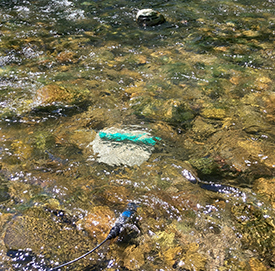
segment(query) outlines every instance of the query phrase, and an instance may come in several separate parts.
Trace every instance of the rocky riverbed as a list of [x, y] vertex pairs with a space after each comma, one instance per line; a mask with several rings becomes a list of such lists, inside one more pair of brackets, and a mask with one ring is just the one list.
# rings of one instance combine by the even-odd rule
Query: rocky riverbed
[[[274, 36], [275, 10], [273, 1], [184, 1], [155, 1], [144, 6], [141, 2], [85, 1], [30, 1], [1, 1], [0, 6], [0, 198], [1, 213], [0, 265], [3, 270], [45, 270], [71, 260], [90, 250], [106, 237], [115, 220], [131, 200], [139, 202], [135, 223], [141, 233], [127, 230], [117, 239], [102, 246], [97, 252], [74, 264], [74, 270], [271, 270], [275, 267], [274, 214], [274, 169], [275, 165], [274, 144]], [[153, 25], [137, 23], [138, 10], [152, 8], [166, 20]], [[196, 181], [233, 187], [230, 193], [213, 192], [201, 188]]]

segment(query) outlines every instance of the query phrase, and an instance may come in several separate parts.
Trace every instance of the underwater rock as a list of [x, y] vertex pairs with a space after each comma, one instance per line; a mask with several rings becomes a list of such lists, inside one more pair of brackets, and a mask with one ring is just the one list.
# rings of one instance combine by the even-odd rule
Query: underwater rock
[[159, 12], [152, 9], [141, 9], [143, 10], [139, 10], [136, 16], [136, 19], [139, 25], [144, 26], [153, 26], [161, 24], [165, 22], [165, 19], [163, 15]]
[[[265, 132], [271, 129], [272, 129], [267, 121], [266, 121], [261, 112], [258, 112], [258, 110], [256, 106], [246, 105], [242, 105], [244, 106], [239, 106], [239, 108], [237, 112], [236, 112], [238, 115], [242, 125], [242, 129], [246, 131], [247, 133], [251, 133], [253, 134], [258, 133]], [[251, 102], [248, 100], [252, 98], [250, 97], [246, 97], [246, 99], [242, 99], [243, 103]], [[257, 103], [257, 100], [254, 102]]]
[[60, 210], [61, 208], [60, 203], [57, 199], [51, 198], [49, 198], [45, 204], [42, 206], [44, 207], [51, 210]]
[[264, 91], [269, 90], [267, 89], [271, 86], [272, 82], [272, 81], [269, 77], [265, 76], [261, 76], [261, 77], [256, 78], [254, 87], [255, 85], [256, 90], [260, 91]]
[[[196, 155], [193, 155], [191, 161], [189, 161], [196, 169], [208, 174], [220, 174], [223, 176], [235, 176], [242, 174], [250, 175], [255, 179], [264, 176], [272, 176], [274, 162], [275, 160], [273, 153], [269, 151], [271, 146], [258, 140], [247, 138], [247, 134], [244, 130], [240, 131], [236, 130], [225, 130], [223, 131], [219, 130], [207, 139], [207, 143], [203, 145]], [[197, 148], [197, 144], [189, 140], [189, 145], [185, 144], [189, 149]], [[205, 150], [210, 150], [215, 148], [215, 154], [205, 155]]]
[[12, 220], [6, 232], [4, 240], [6, 245], [9, 249], [16, 250], [30, 248], [35, 251], [39, 252], [41, 247], [47, 238], [46, 239], [47, 233], [43, 231], [47, 228], [48, 231], [53, 233], [57, 231], [53, 223], [49, 224], [43, 219], [36, 218], [27, 216], [18, 216]]
[[165, 231], [159, 231], [161, 232], [156, 232], [156, 235], [153, 236], [153, 239], [162, 246], [166, 247], [164, 248], [169, 248], [174, 246], [175, 238], [175, 233], [171, 232], [172, 233], [169, 233]]
[[274, 232], [275, 228], [273, 219], [271, 216], [267, 215], [265, 210], [261, 210], [259, 207], [250, 203], [248, 204], [235, 204], [231, 209], [232, 216], [236, 223], [237, 229], [240, 233], [243, 248], [250, 249], [251, 251], [255, 251], [264, 259], [264, 263], [268, 265], [273, 264], [274, 251], [275, 243]]
[[180, 261], [178, 265], [180, 266], [178, 267], [184, 267], [185, 270], [204, 270], [205, 268], [207, 258], [205, 257], [199, 253], [198, 254], [199, 244], [197, 243], [191, 243], [188, 248], [184, 256]]
[[[105, 102], [105, 98], [100, 96], [100, 93], [99, 93], [91, 98], [98, 104], [99, 108], [90, 107], [87, 112], [83, 112], [80, 119], [78, 115], [74, 118], [77, 123], [81, 123], [81, 126], [87, 128], [91, 129], [100, 130], [104, 128], [105, 127], [109, 127], [113, 126], [122, 118], [122, 114], [121, 110], [113, 108], [109, 108], [114, 106], [113, 105], [112, 103], [106, 99], [106, 105]], [[89, 141], [90, 143], [91, 141], [91, 136]], [[104, 105], [100, 104], [103, 103]], [[100, 99], [98, 97], [99, 95]], [[108, 107], [108, 109], [105, 108]]]
[[[75, 104], [79, 105], [81, 103], [85, 101], [89, 95], [89, 91], [85, 88], [80, 87], [74, 83], [69, 82], [65, 84], [49, 84], [42, 87], [36, 90], [36, 95], [35, 95], [31, 104], [32, 109], [45, 110], [51, 110], [55, 111], [58, 107], [69, 108], [67, 109], [73, 108]], [[68, 73], [69, 78], [67, 80], [71, 79], [72, 75]]]
[[59, 53], [56, 58], [57, 61], [61, 63], [76, 63], [78, 60], [75, 53], [68, 51], [64, 51], [60, 53]]
[[[0, 217], [0, 227], [1, 231], [0, 229], [1, 238], [3, 238], [3, 233], [5, 232], [6, 226], [11, 219], [12, 219], [13, 215], [14, 214], [2, 213]], [[1, 249], [4, 243], [2, 239], [1, 239], [0, 243], [0, 247]]]
[[96, 136], [94, 141], [90, 144], [93, 148], [94, 155], [97, 155], [96, 161], [99, 162], [105, 163], [112, 166], [116, 166], [125, 165], [132, 166], [136, 165], [140, 166], [143, 162], [148, 160], [151, 155], [155, 145], [159, 138], [150, 136], [150, 133], [146, 132], [143, 130], [137, 130], [135, 126], [131, 127], [126, 127], [122, 129], [112, 127], [100, 131]]
[[[9, 199], [10, 199], [9, 189], [8, 186], [8, 182], [4, 180], [6, 179], [0, 175], [0, 203], [3, 202], [4, 202]], [[0, 167], [1, 169], [1, 165], [0, 163]], [[0, 220], [1, 222], [1, 218]]]
[[124, 252], [125, 253], [124, 262], [125, 267], [129, 269], [130, 270], [140, 270], [140, 269], [144, 264], [145, 263], [144, 256], [144, 252], [140, 246], [137, 247], [134, 245], [127, 247]]
[[194, 117], [194, 113], [188, 104], [185, 103], [178, 100], [172, 99], [166, 100], [166, 101], [149, 97], [151, 98], [142, 98], [139, 103], [133, 106], [134, 111], [135, 109], [135, 114], [140, 115], [157, 120], [163, 121], [167, 121], [173, 123], [179, 123], [182, 125], [189, 123]]
[[107, 207], [101, 206], [96, 206], [91, 210], [85, 218], [84, 227], [84, 228], [92, 238], [97, 238], [100, 240], [104, 240], [109, 232], [115, 220], [115, 216], [113, 212]]
[[249, 261], [249, 267], [251, 271], [265, 271], [269, 269], [260, 261], [261, 260], [255, 258], [251, 258]]
[[[162, 231], [158, 231], [154, 233], [149, 237], [149, 235], [145, 236], [144, 242], [146, 242], [147, 247], [144, 245], [142, 245], [142, 248], [144, 248], [143, 253], [138, 257], [135, 259], [137, 260], [143, 257], [149, 253], [152, 253], [152, 251], [155, 251], [156, 255], [155, 255], [157, 259], [163, 259], [162, 266], [164, 267], [165, 265], [165, 270], [174, 270], [169, 268], [173, 268], [179, 255], [180, 255], [184, 252], [183, 251], [182, 247], [177, 244], [176, 245], [175, 239], [176, 237], [174, 232], [170, 232], [170, 226], [168, 230]], [[158, 260], [155, 259], [155, 265]], [[152, 261], [153, 259], [155, 257], [152, 257]], [[147, 270], [146, 267], [145, 270]]]
[[259, 31], [247, 30], [243, 31], [242, 30], [242, 34], [247, 37], [250, 38], [255, 38], [260, 35]]
[[23, 161], [29, 159], [31, 157], [33, 148], [28, 144], [20, 140], [16, 140], [11, 144], [11, 148], [12, 146], [14, 157], [15, 155], [18, 159], [19, 160]]
[[271, 204], [274, 210], [275, 210], [275, 202], [274, 198], [275, 190], [275, 178], [268, 179], [266, 178], [260, 178], [256, 180], [253, 185], [253, 190], [263, 196], [264, 199], [270, 201]]
[[165, 257], [165, 262], [166, 262], [168, 266], [174, 269], [175, 265], [178, 260], [178, 256], [182, 254], [183, 252], [183, 248], [180, 246], [176, 246], [174, 247], [168, 248], [163, 254], [164, 259]]
[[86, 147], [91, 141], [91, 138], [93, 141], [96, 135], [96, 132], [92, 130], [82, 129], [76, 129], [78, 130], [74, 130], [70, 138], [70, 139], [73, 143], [74, 144], [80, 149], [82, 149]]
[[194, 120], [194, 121], [192, 129], [196, 135], [197, 138], [200, 139], [204, 139], [208, 137], [216, 131], [215, 126], [209, 123], [208, 123], [201, 118], [199, 117]]
[[206, 108], [202, 110], [201, 115], [206, 118], [213, 119], [224, 119], [226, 117], [226, 113], [224, 109], [216, 108]]
[[[41, 255], [41, 257], [51, 258], [59, 262], [67, 261], [69, 259], [75, 254], [80, 254], [91, 249], [90, 244], [92, 247], [91, 240], [86, 236], [85, 236], [74, 227], [68, 227], [68, 223], [56, 223], [52, 218], [52, 214], [41, 208], [32, 207], [21, 215], [14, 216], [12, 220], [8, 224], [5, 232], [4, 239], [5, 244], [8, 249], [16, 251], [18, 250], [31, 251], [37, 255]], [[80, 243], [82, 247], [78, 247]]]
[[218, 164], [212, 158], [208, 158], [202, 157], [203, 158], [192, 159], [192, 157], [189, 161], [190, 164], [197, 170], [205, 175], [217, 174], [219, 171]]
[[[180, 240], [189, 240], [189, 242], [185, 259], [186, 263], [190, 262], [192, 259], [196, 264], [205, 262], [205, 268], [201, 270], [220, 270], [223, 266], [227, 264], [227, 259], [235, 256], [236, 251], [240, 251], [241, 247], [241, 242], [234, 232], [232, 225], [222, 222], [224, 213], [218, 211], [221, 216], [214, 214], [217, 211], [213, 211], [213, 215], [209, 216], [209, 214], [204, 214], [196, 216], [195, 223], [196, 232], [194, 236], [199, 236], [199, 242], [197, 242], [197, 239], [184, 235]], [[242, 261], [244, 256], [243, 252], [238, 252], [237, 256], [238, 262], [236, 265], [238, 266], [240, 262], [238, 261]], [[233, 249], [234, 253], [226, 249], [229, 247]], [[225, 206], [229, 203], [224, 203], [226, 204], [220, 208], [228, 208]], [[205, 261], [207, 262], [203, 261], [203, 257]], [[199, 254], [196, 256], [194, 255]]]
[[66, 89], [55, 84], [49, 84], [51, 85], [47, 85], [37, 90], [37, 93], [36, 97], [35, 102], [37, 105], [50, 105], [56, 102], [71, 102], [73, 95]]
[[[10, 186], [9, 184], [8, 190], [9, 196], [14, 200], [22, 203], [24, 202], [28, 202], [30, 199], [33, 192], [31, 184], [22, 182], [12, 182]], [[39, 190], [35, 191], [38, 192], [38, 191]]]
[[121, 204], [121, 202], [126, 202], [130, 197], [130, 192], [126, 187], [122, 186], [110, 186], [106, 188], [105, 188], [103, 192], [100, 196], [102, 197], [108, 202], [113, 205], [114, 204]]
[[266, 92], [268, 93], [264, 93], [263, 97], [262, 95], [262, 100], [264, 101], [265, 105], [264, 107], [267, 109], [268, 113], [269, 113], [273, 114], [275, 110], [275, 93], [273, 92]]

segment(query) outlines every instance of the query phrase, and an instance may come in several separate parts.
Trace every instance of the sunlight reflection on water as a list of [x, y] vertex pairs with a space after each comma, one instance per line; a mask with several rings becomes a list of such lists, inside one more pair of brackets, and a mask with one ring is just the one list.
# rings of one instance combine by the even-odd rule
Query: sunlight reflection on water
[[[107, 266], [120, 270], [179, 270], [183, 268], [201, 270], [235, 269], [242, 264], [251, 269], [256, 262], [262, 269], [273, 264], [267, 252], [271, 251], [274, 243], [273, 184], [275, 157], [272, 151], [274, 147], [274, 97], [273, 76], [274, 62], [273, 47], [274, 3], [270, 1], [226, 1], [222, 3], [213, 1], [158, 1], [148, 5], [163, 13], [167, 22], [153, 27], [139, 27], [134, 19], [138, 10], [144, 8], [142, 3], [134, 2], [52, 0], [48, 1], [1, 1], [0, 6], [1, 31], [0, 62], [0, 191], [1, 223], [13, 230], [4, 232], [0, 249], [3, 268], [45, 270], [46, 266], [64, 262], [90, 249], [96, 244], [107, 230], [129, 201], [140, 200], [137, 223], [143, 234], [128, 241], [126, 234], [101, 252], [75, 265], [76, 270], [103, 269]], [[163, 139], [152, 145], [133, 141], [140, 138], [129, 137], [127, 142], [114, 141], [114, 132], [123, 133], [125, 127], [149, 139], [155, 136]], [[100, 222], [92, 223], [94, 233], [90, 237], [86, 219], [95, 213], [100, 217]], [[113, 132], [113, 138], [100, 138], [100, 132]]]

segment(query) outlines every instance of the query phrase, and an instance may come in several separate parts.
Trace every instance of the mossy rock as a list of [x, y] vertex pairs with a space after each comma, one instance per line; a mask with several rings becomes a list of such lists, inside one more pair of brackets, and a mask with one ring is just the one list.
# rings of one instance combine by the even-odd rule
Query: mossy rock
[[148, 99], [143, 99], [139, 104], [132, 106], [137, 115], [141, 115], [158, 120], [164, 120], [173, 123], [177, 123], [184, 124], [190, 122], [194, 118], [194, 114], [192, 110], [185, 104], [180, 101], [172, 99], [165, 101], [166, 100]]
[[71, 105], [78, 104], [85, 101], [88, 97], [90, 92], [86, 89], [79, 89], [76, 87], [72, 85], [68, 84], [66, 85], [50, 84], [43, 87], [42, 87], [36, 91], [36, 95], [34, 99], [33, 106], [38, 108], [55, 106], [62, 105]]
[[36, 95], [37, 102], [41, 104], [42, 105], [46, 105], [51, 104], [55, 102], [65, 102], [69, 103], [72, 101], [73, 97], [72, 93], [69, 92], [66, 88], [58, 86], [59, 85], [53, 84], [49, 84], [51, 85], [47, 85], [37, 90], [37, 97]]
[[218, 173], [218, 170], [219, 168], [217, 164], [213, 159], [209, 157], [210, 158], [193, 158], [189, 160], [189, 163], [197, 170], [203, 174], [208, 175], [214, 175]]
[[199, 139], [203, 139], [208, 137], [214, 133], [215, 133], [216, 130], [213, 124], [208, 123], [201, 118], [199, 117], [198, 119], [197, 117], [193, 123], [192, 130], [196, 135], [197, 138]]
[[264, 211], [257, 207], [252, 204], [236, 204], [231, 208], [232, 215], [237, 223], [238, 228], [241, 233], [243, 246], [244, 249], [249, 249], [252, 251], [257, 251], [260, 256], [264, 258], [266, 263], [270, 264], [272, 260], [272, 255], [274, 255], [275, 247], [275, 240], [274, 236], [275, 228], [273, 219], [269, 216], [266, 215]]

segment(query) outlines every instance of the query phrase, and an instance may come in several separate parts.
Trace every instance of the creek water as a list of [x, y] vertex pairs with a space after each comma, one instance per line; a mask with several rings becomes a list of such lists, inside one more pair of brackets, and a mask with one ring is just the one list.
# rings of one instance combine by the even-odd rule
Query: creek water
[[[85, 270], [272, 270], [275, 265], [274, 213], [275, 121], [274, 67], [275, 63], [275, 1], [224, 0], [184, 1], [132, 1], [52, 0], [48, 1], [20, 0], [1, 0], [0, 5], [0, 229], [0, 270], [46, 270], [82, 255], [105, 239], [115, 220], [131, 201], [138, 202], [137, 216], [132, 223], [139, 228], [139, 233], [127, 227], [116, 240], [104, 244], [98, 251], [64, 269]], [[136, 21], [137, 11], [144, 8], [152, 8], [162, 13], [166, 20], [163, 24], [154, 26], [139, 26]]]

